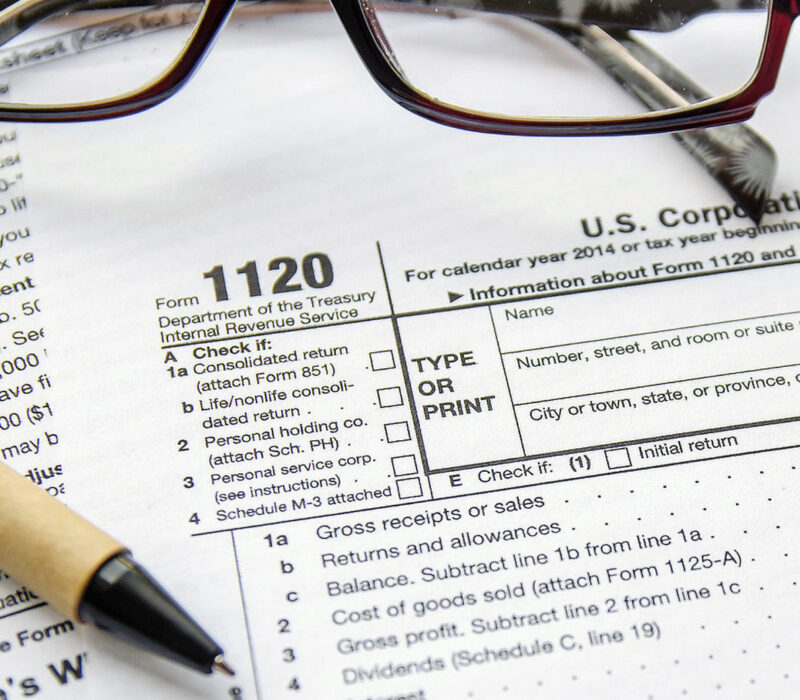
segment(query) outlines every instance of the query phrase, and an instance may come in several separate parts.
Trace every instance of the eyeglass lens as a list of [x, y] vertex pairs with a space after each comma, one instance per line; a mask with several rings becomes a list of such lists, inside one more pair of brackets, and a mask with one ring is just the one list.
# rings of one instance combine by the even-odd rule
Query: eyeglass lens
[[22, 0], [9, 4], [0, 14], [0, 79], [1, 101], [8, 103], [24, 103], [35, 106], [50, 106], [101, 101], [121, 96], [149, 84], [166, 71], [182, 53], [205, 7], [203, 2], [179, 2], [146, 7], [136, 2], [123, 6], [102, 0], [77, 3], [72, 0], [45, 2], [41, 0]]
[[[659, 108], [679, 107], [735, 92], [747, 83], [757, 67], [767, 29], [768, 11], [766, 0], [427, 0], [370, 0], [377, 20], [372, 30], [381, 32], [397, 65], [410, 84], [431, 97], [465, 109], [523, 117], [596, 117], [631, 115]], [[621, 32], [636, 38], [661, 55], [667, 62], [701, 87], [701, 91], [684, 89], [682, 80], [676, 81], [668, 98], [657, 105], [645, 105], [613, 84], [606, 73], [640, 74], [648, 71], [613, 38]], [[558, 29], [569, 28], [576, 48], [546, 28], [551, 23]]]

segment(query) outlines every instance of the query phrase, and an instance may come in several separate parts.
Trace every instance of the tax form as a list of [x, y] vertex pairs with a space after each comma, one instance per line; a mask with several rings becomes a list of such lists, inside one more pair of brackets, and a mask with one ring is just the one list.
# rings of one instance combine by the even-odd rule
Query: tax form
[[746, 218], [668, 136], [567, 140], [483, 136], [445, 129], [398, 110], [370, 83], [331, 14], [282, 17], [274, 33], [233, 21], [192, 83], [163, 106], [124, 120], [64, 126], [30, 125], [3, 128], [0, 252], [0, 457], [124, 542], [225, 648], [235, 679], [201, 677], [59, 617], [15, 581], [3, 580], [0, 614], [0, 698], [313, 698], [424, 700], [475, 698], [792, 698], [798, 691], [796, 507], [798, 465], [800, 152], [787, 118], [799, 93], [788, 72], [754, 122], [781, 158], [772, 199], [760, 226]]

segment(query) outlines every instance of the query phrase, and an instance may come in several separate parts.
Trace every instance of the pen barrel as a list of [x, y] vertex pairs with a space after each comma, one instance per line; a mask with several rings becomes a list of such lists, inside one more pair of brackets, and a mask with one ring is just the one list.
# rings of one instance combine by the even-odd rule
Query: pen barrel
[[83, 595], [92, 576], [109, 559], [128, 550], [124, 546], [88, 522], [0, 461], [0, 569], [70, 618], [79, 619], [78, 609]]

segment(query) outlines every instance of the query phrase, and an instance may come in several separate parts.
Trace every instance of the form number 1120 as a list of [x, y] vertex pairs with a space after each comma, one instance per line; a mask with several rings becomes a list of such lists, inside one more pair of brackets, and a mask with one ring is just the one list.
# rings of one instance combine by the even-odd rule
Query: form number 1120
[[[315, 252], [304, 256], [300, 262], [290, 257], [278, 257], [269, 262], [268, 270], [280, 272], [272, 284], [272, 294], [296, 292], [303, 290], [303, 282], [309, 287], [318, 289], [330, 286], [334, 278], [333, 266], [329, 257], [325, 253]], [[249, 296], [254, 297], [262, 296], [262, 289], [256, 262], [252, 260], [235, 270], [238, 275], [244, 275]], [[217, 265], [203, 275], [204, 279], [212, 280], [216, 302], [229, 300], [227, 283], [223, 266]], [[293, 281], [297, 276], [299, 271], [301, 281]]]

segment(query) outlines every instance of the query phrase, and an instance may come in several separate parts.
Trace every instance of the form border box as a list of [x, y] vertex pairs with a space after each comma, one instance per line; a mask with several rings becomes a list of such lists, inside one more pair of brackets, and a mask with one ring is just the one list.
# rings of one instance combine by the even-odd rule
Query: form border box
[[411, 476], [419, 473], [416, 458], [414, 454], [409, 454], [407, 455], [400, 455], [391, 458], [393, 472], [396, 477]]
[[[391, 387], [386, 387], [377, 389], [378, 404], [379, 408], [390, 408], [404, 405], [404, 402], [402, 392], [399, 386], [395, 386]], [[396, 399], [390, 397], [396, 393]], [[396, 403], [389, 403], [396, 400]]]
[[[409, 425], [407, 421], [398, 421], [384, 424], [384, 431], [387, 443], [396, 443], [408, 441], [412, 439]], [[405, 431], [402, 437], [398, 437], [395, 433], [399, 433], [400, 429]]]
[[627, 447], [621, 447], [619, 448], [606, 449], [604, 452], [607, 464], [609, 470], [621, 469], [626, 468], [630, 468], [632, 464], [629, 451]]
[[424, 495], [421, 482], [418, 477], [411, 477], [413, 478], [397, 479], [396, 482], [398, 498], [402, 500], [421, 497]]
[[393, 351], [390, 349], [385, 350], [373, 351], [369, 353], [370, 364], [373, 371], [382, 371], [394, 369], [397, 367]]

